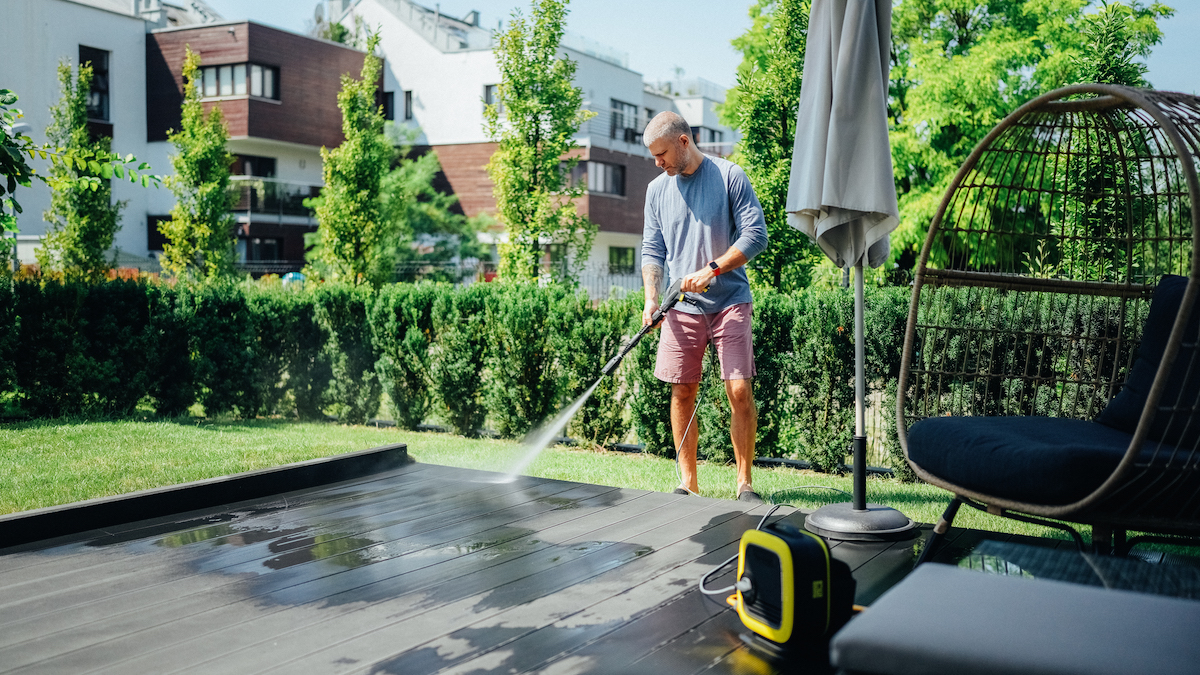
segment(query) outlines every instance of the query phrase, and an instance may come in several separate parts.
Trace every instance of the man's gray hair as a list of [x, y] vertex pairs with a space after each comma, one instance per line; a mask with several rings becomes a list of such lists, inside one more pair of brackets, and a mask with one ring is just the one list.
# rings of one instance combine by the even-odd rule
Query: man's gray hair
[[674, 143], [678, 143], [679, 136], [687, 136], [690, 140], [692, 136], [692, 130], [688, 122], [677, 113], [669, 111], [664, 111], [655, 116], [648, 124], [643, 133], [643, 142], [647, 147], [658, 140], [665, 137], [670, 139]]

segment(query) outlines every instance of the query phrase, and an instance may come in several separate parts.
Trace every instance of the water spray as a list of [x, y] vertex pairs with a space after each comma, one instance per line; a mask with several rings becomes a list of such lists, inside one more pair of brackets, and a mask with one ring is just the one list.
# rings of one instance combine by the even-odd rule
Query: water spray
[[559, 435], [573, 416], [584, 404], [605, 377], [613, 374], [623, 359], [649, 331], [660, 324], [668, 311], [681, 301], [689, 302], [681, 288], [683, 279], [678, 279], [668, 288], [661, 305], [652, 315], [650, 323], [646, 325], [632, 338], [626, 341], [619, 352], [603, 368], [600, 376], [595, 383], [547, 424], [541, 426], [527, 434], [522, 444], [529, 449], [518, 464], [502, 478], [499, 482], [512, 482]]

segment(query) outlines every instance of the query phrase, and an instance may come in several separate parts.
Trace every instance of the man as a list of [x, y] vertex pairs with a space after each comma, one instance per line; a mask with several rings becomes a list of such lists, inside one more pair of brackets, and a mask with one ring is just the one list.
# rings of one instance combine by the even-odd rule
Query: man
[[672, 384], [671, 422], [683, 484], [674, 491], [678, 494], [698, 493], [696, 458], [698, 439], [697, 421], [692, 419], [699, 388], [703, 355], [710, 339], [715, 346], [732, 412], [731, 439], [737, 464], [738, 500], [753, 502], [763, 501], [752, 489], [751, 471], [757, 427], [757, 412], [752, 391], [752, 378], [755, 374], [751, 336], [751, 294], [744, 264], [767, 247], [767, 234], [762, 208], [744, 172], [732, 162], [702, 154], [695, 145], [688, 122], [673, 112], [662, 112], [649, 123], [642, 138], [664, 173], [651, 182], [647, 191], [642, 249], [642, 272], [646, 295], [642, 325], [647, 325], [658, 308], [664, 280], [683, 279], [682, 290], [689, 293], [689, 303], [679, 303], [665, 316], [654, 375]]

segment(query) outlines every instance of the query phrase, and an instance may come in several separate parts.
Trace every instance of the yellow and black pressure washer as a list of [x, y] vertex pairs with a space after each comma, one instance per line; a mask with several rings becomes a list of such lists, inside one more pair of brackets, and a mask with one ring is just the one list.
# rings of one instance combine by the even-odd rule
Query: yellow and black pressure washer
[[[846, 564], [831, 557], [825, 540], [783, 520], [763, 527], [765, 516], [756, 529], [747, 530], [741, 538], [738, 554], [700, 579], [700, 590], [709, 596], [734, 591], [727, 599], [752, 635], [742, 636], [746, 642], [774, 656], [783, 656], [796, 649], [823, 649], [829, 637], [846, 623], [852, 616], [855, 582]], [[733, 587], [713, 590], [704, 587], [708, 578], [731, 563], [737, 559], [737, 582]]]

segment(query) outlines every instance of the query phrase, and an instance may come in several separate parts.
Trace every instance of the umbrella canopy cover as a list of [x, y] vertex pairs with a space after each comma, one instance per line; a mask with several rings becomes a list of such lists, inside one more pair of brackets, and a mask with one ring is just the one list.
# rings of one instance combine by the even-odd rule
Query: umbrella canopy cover
[[866, 255], [866, 263], [875, 268], [882, 264], [889, 253], [889, 234], [898, 224], [898, 209], [888, 137], [886, 102], [890, 52], [891, 0], [813, 0], [811, 10], [792, 164], [786, 206], [789, 224], [807, 234], [840, 268], [855, 264]]

